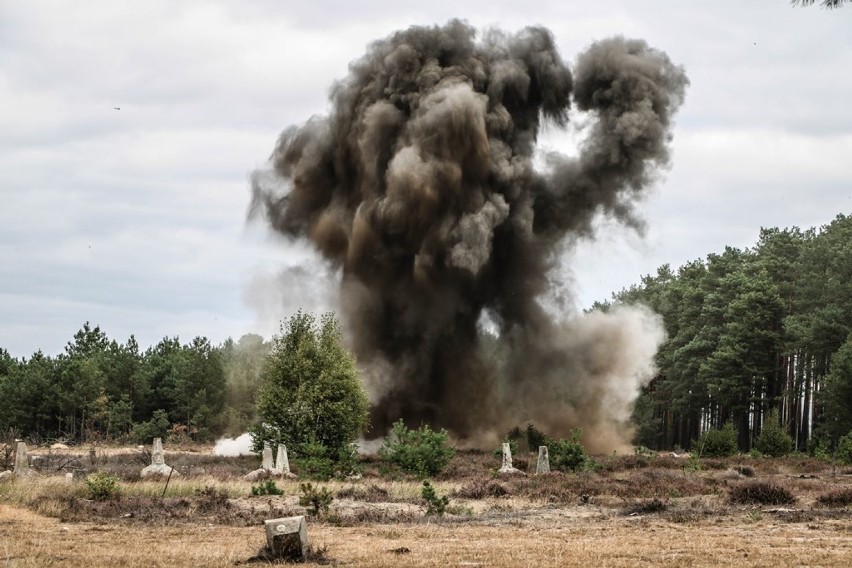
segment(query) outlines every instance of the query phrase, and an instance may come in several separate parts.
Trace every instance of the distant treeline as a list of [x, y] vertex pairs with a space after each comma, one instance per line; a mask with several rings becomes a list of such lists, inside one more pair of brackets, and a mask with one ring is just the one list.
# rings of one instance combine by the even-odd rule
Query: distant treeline
[[[643, 390], [635, 407], [636, 443], [655, 449], [689, 448], [702, 432], [731, 422], [738, 432], [740, 450], [749, 451], [772, 409], [800, 450], [831, 446], [852, 427], [852, 217], [841, 215], [822, 229], [763, 229], [755, 247], [744, 250], [732, 248], [686, 264], [675, 272], [667, 264], [637, 285], [613, 295], [613, 301], [596, 304], [595, 309], [607, 310], [615, 303], [645, 303], [662, 316], [668, 337], [657, 356], [658, 376]], [[257, 420], [255, 396], [270, 344], [254, 334], [215, 347], [203, 336], [183, 345], [177, 338], [165, 338], [142, 353], [133, 336], [122, 345], [88, 323], [76, 333], [61, 355], [51, 357], [37, 351], [31, 358], [15, 359], [0, 347], [0, 433], [12, 433], [36, 440], [90, 441], [100, 439], [146, 442], [156, 435], [200, 440], [244, 432]]]
[[702, 431], [732, 422], [738, 433], [740, 449], [748, 452], [772, 409], [802, 452], [821, 444], [825, 449], [852, 429], [852, 228], [852, 217], [841, 215], [820, 229], [762, 229], [755, 247], [744, 250], [728, 247], [721, 253], [688, 263], [675, 272], [667, 264], [642, 279], [641, 284], [613, 295], [613, 301], [594, 306], [606, 310], [614, 303], [645, 303], [661, 315], [669, 337], [657, 355], [658, 375], [642, 393], [633, 412], [638, 426], [635, 442], [654, 449], [688, 448]]
[[103, 331], [86, 323], [74, 336], [60, 356], [52, 357], [37, 351], [31, 358], [15, 359], [0, 347], [0, 433], [19, 435], [35, 441], [59, 439], [76, 442], [108, 439], [144, 443], [157, 436], [201, 440], [209, 440], [223, 433], [243, 433], [256, 418], [254, 399], [260, 373], [268, 348], [259, 335], [245, 335], [237, 343], [229, 339], [219, 347], [201, 336], [184, 345], [176, 338], [165, 338], [142, 353], [133, 335], [123, 344], [109, 339]]

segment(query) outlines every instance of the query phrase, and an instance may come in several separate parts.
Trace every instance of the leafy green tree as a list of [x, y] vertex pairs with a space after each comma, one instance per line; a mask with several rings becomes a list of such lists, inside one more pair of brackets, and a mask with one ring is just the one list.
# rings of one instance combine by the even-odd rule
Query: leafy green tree
[[168, 413], [161, 409], [154, 412], [150, 420], [135, 424], [130, 437], [136, 442], [142, 444], [149, 444], [157, 437], [164, 439], [168, 438], [170, 425], [168, 418]]
[[823, 419], [820, 429], [832, 440], [837, 440], [852, 430], [852, 378], [852, 335], [850, 335], [844, 345], [834, 354], [831, 365], [832, 369], [825, 380], [824, 386], [819, 395], [819, 400], [824, 407]]
[[[828, 9], [838, 8], [851, 1], [851, 0], [820, 0], [820, 6], [824, 8], [830, 8]], [[800, 5], [804, 7], [809, 6], [814, 4], [816, 0], [791, 0], [791, 4], [795, 6]]]
[[263, 422], [252, 429], [256, 450], [262, 447], [263, 442], [284, 443], [297, 454], [309, 444], [317, 443], [328, 449], [328, 455], [333, 459], [349, 449], [368, 425], [368, 402], [366, 394], [359, 380], [354, 358], [344, 347], [340, 328], [333, 314], [325, 314], [318, 324], [313, 316], [299, 311], [282, 325], [280, 334], [272, 339], [271, 350], [262, 373], [262, 382], [257, 399], [258, 412]]
[[139, 370], [138, 382], [151, 392], [144, 416], [150, 416], [154, 409], [167, 411], [170, 423], [186, 425], [195, 439], [208, 439], [222, 432], [224, 422], [222, 414], [225, 402], [225, 379], [221, 355], [206, 338], [196, 337], [190, 344], [182, 345], [178, 338], [165, 338], [146, 352]]
[[225, 429], [229, 435], [236, 435], [246, 431], [249, 426], [257, 421], [256, 395], [261, 383], [261, 374], [270, 349], [270, 344], [264, 341], [261, 336], [254, 334], [245, 334], [236, 342], [229, 338], [220, 348], [225, 376], [225, 394], [226, 398]]

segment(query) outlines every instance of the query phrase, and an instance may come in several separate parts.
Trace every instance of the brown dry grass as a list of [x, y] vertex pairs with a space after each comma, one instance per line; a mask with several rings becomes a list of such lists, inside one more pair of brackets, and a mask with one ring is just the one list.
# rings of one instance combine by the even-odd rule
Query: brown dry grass
[[[703, 460], [699, 472], [686, 469], [684, 460], [670, 457], [611, 456], [599, 458], [600, 467], [591, 472], [494, 479], [499, 460], [487, 452], [462, 452], [433, 484], [440, 495], [450, 495], [452, 514], [440, 519], [423, 516], [420, 481], [397, 473], [384, 477], [377, 459], [366, 459], [363, 480], [323, 482], [336, 496], [328, 519], [308, 522], [313, 545], [328, 546], [327, 555], [335, 564], [351, 566], [774, 566], [852, 566], [852, 511], [844, 501], [832, 508], [821, 505], [819, 498], [827, 494], [845, 495], [852, 490], [852, 478], [819, 461], [800, 458], [756, 461], [745, 456], [720, 460]], [[284, 496], [248, 497], [252, 485], [241, 478], [242, 473], [257, 466], [256, 459], [217, 458], [201, 452], [169, 453], [166, 460], [184, 474], [171, 480], [165, 500], [161, 496], [165, 481], [138, 481], [138, 470], [147, 462], [141, 456], [116, 450], [87, 465], [86, 470], [112, 472], [121, 478], [122, 499], [104, 502], [86, 501], [86, 484], [54, 474], [59, 458], [47, 455], [36, 478], [0, 483], [0, 568], [39, 566], [99, 567], [233, 566], [255, 555], [263, 543], [262, 519], [304, 512], [298, 505], [299, 480], [278, 480]], [[755, 470], [755, 480], [782, 484], [797, 497], [792, 508], [730, 504], [729, 489], [749, 482], [736, 469], [747, 465]]]
[[[589, 518], [563, 517], [556, 510], [550, 515], [516, 524], [464, 525], [443, 522], [411, 525], [378, 524], [373, 526], [337, 527], [322, 523], [309, 524], [309, 535], [314, 545], [327, 546], [327, 556], [337, 565], [390, 567], [403, 566], [605, 566], [626, 567], [649, 566], [809, 566], [844, 567], [852, 564], [852, 528], [847, 521], [828, 520], [805, 524], [782, 523], [773, 518], [754, 521], [733, 518], [718, 522], [675, 524], [662, 519], [632, 518]], [[226, 567], [252, 557], [264, 542], [261, 526], [241, 528], [208, 525], [134, 525], [115, 520], [98, 523], [62, 523], [16, 507], [0, 504], [0, 565], [9, 568], [56, 566], [75, 568], [107, 567], [138, 568], [157, 566]]]

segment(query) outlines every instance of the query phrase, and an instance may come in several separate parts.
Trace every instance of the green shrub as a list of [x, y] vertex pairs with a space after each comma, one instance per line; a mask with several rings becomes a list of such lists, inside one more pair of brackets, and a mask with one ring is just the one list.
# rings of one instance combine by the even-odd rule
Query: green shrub
[[657, 454], [655, 451], [641, 445], [634, 448], [634, 455], [640, 457], [647, 458], [652, 460], [656, 458]]
[[791, 437], [780, 424], [777, 411], [772, 411], [767, 415], [760, 433], [755, 441], [755, 449], [767, 456], [774, 457], [781, 457], [790, 453], [793, 449], [794, 443]]
[[737, 433], [732, 422], [728, 421], [721, 429], [712, 429], [705, 432], [702, 435], [693, 445], [694, 450], [697, 451], [700, 457], [727, 457], [738, 453]]
[[828, 461], [832, 459], [829, 441], [825, 436], [815, 435], [809, 438], [808, 443], [808, 453], [815, 458], [822, 461]]
[[847, 465], [852, 465], [852, 432], [849, 433], [841, 437], [838, 441], [836, 453], [836, 459], [841, 463]]
[[251, 496], [280, 495], [284, 494], [283, 490], [277, 487], [276, 483], [272, 480], [265, 480], [259, 484], [251, 487]]
[[427, 506], [426, 515], [433, 515], [442, 516], [445, 512], [450, 500], [448, 496], [438, 496], [434, 488], [428, 480], [424, 480], [421, 492], [421, 496], [425, 501]]
[[335, 472], [336, 476], [342, 479], [359, 474], [362, 468], [360, 463], [356, 444], [352, 444], [342, 447], [338, 451], [335, 466]]
[[310, 442], [302, 445], [301, 450], [294, 458], [293, 461], [297, 468], [299, 475], [306, 478], [322, 481], [327, 481], [333, 477], [335, 472], [335, 464], [329, 455], [329, 450], [317, 442]]
[[85, 480], [88, 492], [88, 498], [97, 501], [116, 499], [120, 497], [120, 488], [118, 484], [118, 477], [107, 473], [97, 473], [89, 476]]
[[574, 431], [569, 439], [554, 440], [550, 439], [547, 442], [551, 468], [555, 470], [567, 472], [568, 471], [575, 472], [584, 469], [588, 464], [590, 459], [583, 446], [578, 442], [581, 435], [581, 431]]
[[432, 476], [443, 470], [455, 454], [455, 450], [447, 445], [448, 435], [447, 430], [434, 431], [426, 424], [415, 430], [407, 428], [400, 419], [393, 426], [391, 434], [384, 443], [379, 452], [381, 457], [395, 464], [405, 471], [423, 478]]
[[333, 500], [333, 493], [326, 487], [315, 486], [310, 483], [301, 483], [300, 488], [301, 494], [299, 498], [299, 504], [304, 507], [310, 507], [316, 517], [328, 512], [330, 505]]

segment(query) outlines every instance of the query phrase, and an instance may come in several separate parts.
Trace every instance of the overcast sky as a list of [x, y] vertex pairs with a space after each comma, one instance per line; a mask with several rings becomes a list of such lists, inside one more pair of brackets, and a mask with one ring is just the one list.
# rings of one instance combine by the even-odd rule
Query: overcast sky
[[[852, 208], [852, 9], [791, 8], [787, 0], [494, 2], [389, 2], [278, 2], [31, 2], [0, 0], [0, 335], [0, 345], [19, 358], [40, 349], [56, 355], [86, 320], [99, 326], [121, 342], [134, 333], [144, 348], [165, 336], [206, 336], [216, 343], [251, 331], [270, 336], [279, 319], [298, 307], [324, 310], [334, 306], [333, 281], [307, 247], [270, 237], [262, 226], [247, 227], [248, 175], [266, 161], [281, 130], [326, 110], [329, 85], [346, 75], [348, 63], [362, 55], [369, 42], [411, 25], [442, 24], [456, 16], [481, 29], [494, 26], [513, 32], [533, 23], [550, 27], [567, 62], [593, 41], [615, 35], [643, 38], [685, 67], [691, 83], [674, 132], [672, 166], [641, 207], [649, 228], [645, 237], [602, 222], [597, 241], [584, 244], [564, 263], [573, 273], [577, 306], [583, 308], [668, 263], [677, 266], [728, 246], [752, 246], [761, 227], [820, 226]], [[549, 131], [541, 144], [564, 151], [569, 140]]]

